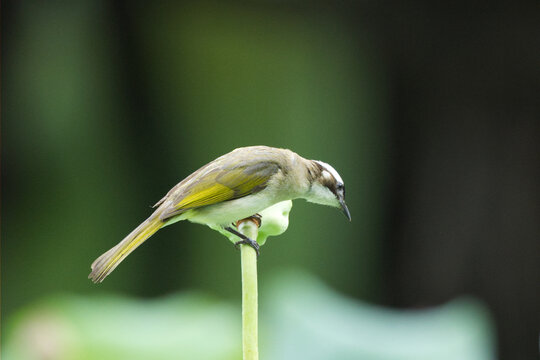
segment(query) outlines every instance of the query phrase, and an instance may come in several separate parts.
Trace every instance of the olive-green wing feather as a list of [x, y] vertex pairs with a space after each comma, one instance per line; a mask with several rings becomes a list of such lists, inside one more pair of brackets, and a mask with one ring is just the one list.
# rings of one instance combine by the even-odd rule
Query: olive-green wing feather
[[279, 169], [278, 163], [269, 161], [251, 161], [253, 162], [226, 166], [217, 167], [209, 171], [201, 171], [201, 175], [193, 177], [189, 183], [181, 186], [167, 196], [167, 200], [171, 200], [169, 207], [165, 209], [160, 216], [161, 221], [165, 221], [179, 215], [188, 210], [236, 199], [259, 192], [265, 188], [269, 180]]

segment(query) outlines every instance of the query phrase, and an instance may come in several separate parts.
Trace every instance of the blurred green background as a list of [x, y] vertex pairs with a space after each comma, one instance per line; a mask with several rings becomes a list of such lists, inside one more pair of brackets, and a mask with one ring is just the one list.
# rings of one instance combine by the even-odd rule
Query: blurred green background
[[[264, 245], [259, 263], [260, 283], [277, 283], [260, 296], [268, 301], [285, 286], [287, 277], [274, 275], [292, 267], [311, 274], [297, 285], [319, 281], [341, 294], [355, 299], [358, 309], [369, 303], [400, 309], [437, 307], [465, 294], [481, 300], [457, 304], [458, 314], [472, 314], [471, 333], [479, 327], [482, 358], [537, 358], [539, 291], [540, 141], [538, 94], [540, 80], [537, 15], [526, 2], [517, 7], [479, 3], [447, 7], [426, 1], [409, 5], [396, 1], [380, 4], [353, 1], [333, 3], [270, 1], [222, 2], [14, 1], [2, 3], [2, 324], [12, 331], [1, 337], [15, 357], [18, 339], [37, 313], [37, 321], [52, 308], [67, 309], [59, 318], [93, 317], [105, 310], [117, 317], [116, 307], [125, 300], [126, 318], [138, 315], [148, 302], [150, 320], [154, 306], [171, 315], [160, 302], [174, 299], [202, 315], [214, 310], [225, 335], [240, 331], [235, 321], [240, 301], [239, 255], [225, 238], [205, 227], [186, 223], [162, 229], [125, 261], [101, 286], [86, 280], [93, 260], [120, 240], [151, 213], [150, 206], [193, 170], [236, 147], [261, 144], [289, 148], [306, 157], [332, 163], [344, 179], [353, 220], [350, 224], [336, 210], [295, 201], [288, 232]], [[124, 346], [105, 347], [98, 339], [88, 357], [110, 358], [135, 358], [122, 350], [139, 341], [127, 336]], [[295, 358], [306, 352], [280, 352], [286, 341], [268, 335], [267, 354], [273, 358]], [[320, 358], [387, 358], [362, 348], [347, 352], [320, 352]], [[79, 334], [97, 332], [103, 323], [77, 321]], [[215, 351], [237, 359], [239, 343]], [[374, 322], [392, 325], [401, 314], [390, 312]], [[192, 327], [198, 332], [210, 325], [199, 317]], [[285, 307], [267, 305], [271, 312], [283, 313]], [[220, 339], [225, 344], [239, 340], [236, 335]], [[450, 319], [462, 316], [440, 309]], [[403, 341], [414, 348], [416, 338]], [[329, 320], [321, 316], [315, 323], [324, 324]], [[348, 348], [339, 342], [332, 349]], [[324, 309], [340, 303], [329, 301]], [[273, 329], [291, 328], [289, 323]]]

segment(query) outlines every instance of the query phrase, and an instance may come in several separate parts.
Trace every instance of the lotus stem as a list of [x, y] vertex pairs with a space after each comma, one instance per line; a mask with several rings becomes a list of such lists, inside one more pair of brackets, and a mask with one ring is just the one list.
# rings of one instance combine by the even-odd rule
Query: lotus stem
[[[257, 273], [257, 256], [256, 252], [250, 245], [240, 245], [241, 257], [242, 287], [242, 332], [243, 360], [259, 360], [258, 349], [258, 296]], [[246, 219], [239, 222], [238, 227], [239, 232], [251, 239], [256, 240], [258, 235], [258, 225], [253, 219]]]

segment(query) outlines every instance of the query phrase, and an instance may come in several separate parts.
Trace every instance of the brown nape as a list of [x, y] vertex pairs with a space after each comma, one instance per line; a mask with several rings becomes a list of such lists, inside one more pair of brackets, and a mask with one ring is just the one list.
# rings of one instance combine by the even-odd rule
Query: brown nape
[[320, 178], [322, 174], [323, 168], [320, 164], [315, 161], [311, 160], [310, 159], [306, 165], [308, 179], [311, 184], [315, 180]]

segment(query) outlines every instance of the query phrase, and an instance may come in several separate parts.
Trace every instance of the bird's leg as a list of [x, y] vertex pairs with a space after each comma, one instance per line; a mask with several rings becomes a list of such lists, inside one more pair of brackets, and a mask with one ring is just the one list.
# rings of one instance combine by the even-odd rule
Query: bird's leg
[[[255, 250], [258, 257], [260, 254], [259, 245], [256, 241], [249, 238], [231, 227], [225, 227], [224, 229], [237, 236], [241, 238], [242, 240], [235, 243], [236, 248], [241, 244], [249, 245]], [[260, 214], [256, 214], [252, 216], [238, 221], [235, 224], [237, 228], [241, 222], [248, 221], [253, 221], [259, 227], [261, 226], [262, 218]]]
[[260, 255], [259, 248], [259, 244], [255, 241], [247, 237], [241, 233], [234, 229], [230, 227], [225, 227], [224, 229], [237, 236], [241, 238], [242, 240], [235, 243], [235, 245], [238, 249], [238, 245], [243, 244], [244, 244], [251, 246], [256, 252], [258, 257], [259, 253]]

